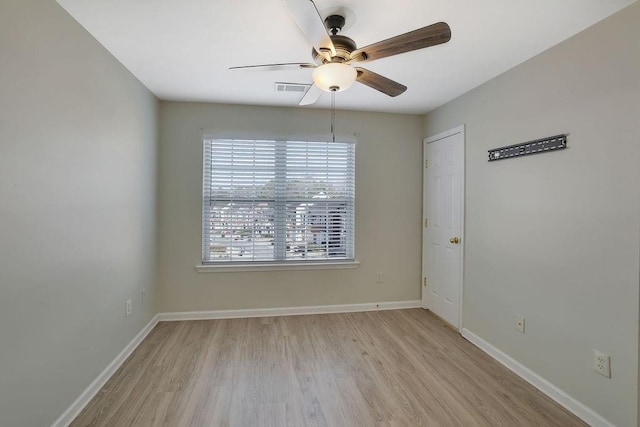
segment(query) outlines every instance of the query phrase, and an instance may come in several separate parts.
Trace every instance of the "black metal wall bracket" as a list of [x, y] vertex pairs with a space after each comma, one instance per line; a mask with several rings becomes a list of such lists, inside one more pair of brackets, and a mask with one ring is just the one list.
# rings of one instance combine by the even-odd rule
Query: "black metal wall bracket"
[[534, 154], [567, 148], [567, 134], [562, 134], [554, 136], [499, 148], [488, 150], [489, 156], [488, 162], [533, 154]]

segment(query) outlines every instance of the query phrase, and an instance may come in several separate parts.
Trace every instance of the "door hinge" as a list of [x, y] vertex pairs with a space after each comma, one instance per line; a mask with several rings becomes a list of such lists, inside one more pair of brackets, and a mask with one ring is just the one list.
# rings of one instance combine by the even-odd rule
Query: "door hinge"
[[424, 227], [427, 228], [428, 226], [428, 220], [426, 217], [424, 220]]
[[423, 285], [425, 288], [427, 284], [427, 280], [426, 277], [423, 277]]
[[428, 168], [428, 159], [425, 159], [425, 169]]

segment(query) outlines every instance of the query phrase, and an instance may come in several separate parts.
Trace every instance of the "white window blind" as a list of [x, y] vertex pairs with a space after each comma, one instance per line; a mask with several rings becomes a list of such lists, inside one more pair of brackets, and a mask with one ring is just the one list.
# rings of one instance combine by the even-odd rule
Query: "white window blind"
[[354, 260], [355, 143], [324, 142], [204, 139], [203, 188], [203, 237], [202, 256], [204, 264], [246, 262], [336, 260]]

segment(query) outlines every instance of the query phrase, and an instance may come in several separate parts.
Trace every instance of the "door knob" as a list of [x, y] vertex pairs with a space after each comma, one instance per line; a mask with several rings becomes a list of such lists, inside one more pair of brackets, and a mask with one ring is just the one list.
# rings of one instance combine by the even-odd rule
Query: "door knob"
[[454, 244], [458, 244], [459, 243], [459, 239], [458, 237], [454, 237], [450, 239], [450, 243]]

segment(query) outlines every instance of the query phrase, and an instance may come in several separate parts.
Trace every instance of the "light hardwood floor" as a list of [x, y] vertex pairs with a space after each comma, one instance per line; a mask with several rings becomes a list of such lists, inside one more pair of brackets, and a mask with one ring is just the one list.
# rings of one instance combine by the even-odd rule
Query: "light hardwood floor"
[[359, 313], [204, 321], [161, 322], [156, 327], [71, 425], [129, 426], [387, 426], [581, 426], [585, 424], [461, 337], [428, 311], [413, 309]]

